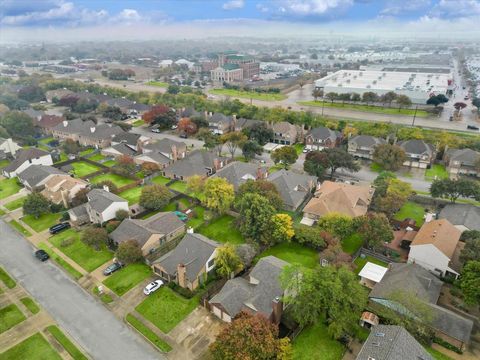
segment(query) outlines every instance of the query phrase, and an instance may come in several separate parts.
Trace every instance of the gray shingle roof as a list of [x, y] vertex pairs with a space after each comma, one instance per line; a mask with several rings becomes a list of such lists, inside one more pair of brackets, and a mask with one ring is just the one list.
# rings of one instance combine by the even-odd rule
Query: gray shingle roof
[[462, 317], [445, 308], [439, 306], [435, 304], [430, 304], [430, 307], [434, 310], [433, 316], [432, 325], [435, 329], [439, 330], [453, 338], [468, 343], [470, 339], [471, 334], [473, 327], [473, 321]]
[[[60, 123], [53, 128], [53, 130], [70, 134], [75, 134], [83, 136], [89, 138], [102, 140], [107, 139], [111, 139], [115, 136], [119, 134], [123, 133], [123, 131], [119, 126], [110, 124], [96, 124], [90, 120], [84, 121], [81, 119], [76, 119], [69, 121]], [[92, 128], [94, 130], [92, 133]]]
[[112, 142], [124, 143], [132, 146], [136, 146], [138, 141], [138, 140], [141, 136], [140, 134], [136, 134], [129, 132], [123, 132], [116, 135], [112, 138]]
[[476, 206], [468, 204], [448, 204], [440, 211], [439, 216], [440, 219], [447, 219], [451, 224], [456, 225], [462, 225], [466, 227], [471, 230], [480, 230], [480, 208]]
[[13, 172], [25, 162], [31, 159], [38, 158], [49, 154], [48, 152], [40, 149], [34, 148], [31, 148], [27, 149], [22, 149], [17, 152], [16, 157], [10, 164], [3, 169], [4, 171], [9, 172]]
[[58, 169], [51, 166], [37, 165], [32, 165], [26, 169], [19, 174], [18, 173], [18, 177], [22, 182], [26, 182], [31, 188], [35, 187], [42, 181], [51, 175], [58, 174], [66, 175], [66, 173]]
[[172, 151], [172, 147], [176, 147], [178, 151], [182, 151], [186, 150], [186, 144], [183, 142], [176, 141], [168, 138], [165, 138], [158, 141], [152, 143], [146, 144], [143, 147], [144, 149], [149, 150], [153, 152], [157, 152], [166, 153], [170, 154]]
[[324, 141], [328, 139], [329, 139], [333, 142], [335, 142], [340, 135], [341, 134], [337, 131], [332, 130], [326, 127], [318, 127], [311, 129], [307, 135], [311, 135], [314, 139], [316, 139]]
[[474, 166], [476, 162], [480, 157], [480, 153], [471, 149], [449, 149], [446, 154], [450, 160], [459, 162], [463, 165]]
[[185, 265], [186, 269], [186, 277], [191, 281], [195, 280], [206, 263], [215, 250], [220, 244], [200, 234], [193, 234], [187, 233], [174, 250], [173, 250], [154, 262], [160, 264], [165, 269], [168, 274], [172, 275], [176, 274], [178, 265], [181, 264]]
[[426, 351], [403, 327], [392, 325], [377, 325], [371, 329], [370, 335], [365, 342], [359, 354], [357, 355], [356, 360], [369, 360], [373, 359], [378, 360], [434, 360]]
[[262, 174], [266, 174], [267, 168], [258, 165], [253, 163], [236, 162], [232, 162], [221, 169], [215, 174], [211, 177], [220, 177], [226, 179], [230, 184], [234, 185], [235, 190], [249, 179], [253, 180], [257, 179], [258, 172], [261, 172]]
[[129, 144], [124, 143], [120, 143], [112, 146], [110, 147], [124, 155], [133, 156], [137, 155], [137, 152], [128, 145]]
[[354, 143], [361, 147], [368, 147], [370, 148], [380, 144], [385, 144], [386, 142], [384, 139], [372, 136], [366, 135], [357, 135], [349, 140], [349, 142]]
[[283, 269], [288, 263], [273, 256], [268, 256], [259, 260], [259, 261], [252, 270], [249, 276], [259, 282], [253, 283], [244, 278], [235, 278], [228, 281], [220, 291], [210, 301], [211, 304], [220, 304], [231, 317], [235, 316], [244, 309], [247, 309], [256, 313], [260, 313], [267, 317], [271, 316], [272, 310], [272, 302], [275, 298], [283, 296], [283, 290], [280, 285], [279, 278]]
[[91, 208], [97, 212], [102, 213], [106, 209], [112, 204], [116, 202], [123, 202], [127, 203], [128, 201], [110, 192], [106, 191], [102, 189], [93, 189], [86, 195], [89, 201], [88, 203]]
[[399, 142], [398, 145], [402, 148], [403, 148], [406, 153], [415, 154], [426, 154], [430, 156], [434, 153], [434, 149], [433, 145], [426, 143], [422, 140], [419, 140], [415, 139], [413, 140], [408, 140]]
[[310, 185], [313, 181], [314, 184], [318, 183], [316, 177], [307, 175], [294, 173], [294, 172], [282, 169], [269, 175], [267, 180], [275, 184], [285, 204], [294, 208], [299, 207], [310, 191]]
[[185, 178], [195, 175], [199, 175], [202, 176], [207, 175], [207, 169], [214, 169], [214, 160], [218, 157], [212, 152], [200, 150], [195, 150], [190, 153], [183, 159], [179, 160], [167, 168], [165, 172], [175, 174], [178, 176], [182, 176]]

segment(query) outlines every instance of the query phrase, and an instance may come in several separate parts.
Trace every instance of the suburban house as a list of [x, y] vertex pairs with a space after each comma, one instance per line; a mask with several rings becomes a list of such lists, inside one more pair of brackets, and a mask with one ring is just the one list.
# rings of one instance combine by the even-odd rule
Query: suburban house
[[322, 150], [326, 148], [332, 148], [338, 146], [342, 140], [342, 136], [340, 132], [332, 130], [326, 127], [317, 127], [310, 130], [305, 136], [305, 148], [309, 150]]
[[211, 176], [226, 165], [229, 161], [229, 159], [224, 157], [218, 157], [214, 152], [201, 150], [194, 150], [183, 158], [175, 162], [163, 170], [163, 175], [169, 178], [174, 179], [185, 180], [193, 175], [197, 175], [205, 177]]
[[467, 175], [478, 176], [480, 167], [480, 153], [476, 151], [469, 149], [450, 149], [445, 152], [443, 159], [447, 170], [450, 176], [461, 175]]
[[381, 281], [388, 269], [386, 267], [382, 266], [369, 262], [368, 261], [358, 274], [360, 278], [360, 283], [365, 286], [369, 288], [373, 288], [375, 284]]
[[422, 140], [413, 139], [399, 142], [396, 144], [401, 147], [405, 151], [407, 160], [403, 164], [404, 166], [420, 168], [424, 169], [430, 166], [433, 161], [435, 157], [435, 148], [433, 145], [426, 143]]
[[[410, 251], [408, 257], [408, 262], [415, 263], [440, 276], [452, 275], [458, 278], [458, 267], [452, 263], [460, 238], [462, 232], [453, 225], [447, 219], [439, 219], [426, 223], [421, 227], [410, 246]], [[454, 266], [456, 270], [452, 269]]]
[[212, 133], [221, 135], [229, 132], [233, 130], [234, 128], [235, 116], [227, 116], [221, 113], [215, 113], [214, 115], [210, 114], [206, 117], [209, 124], [209, 127]]
[[52, 129], [67, 119], [63, 118], [65, 117], [54, 115], [50, 115], [44, 114], [40, 119], [36, 121], [34, 121], [34, 126], [38, 128], [40, 132], [41, 132], [48, 135], [52, 133]]
[[274, 184], [279, 192], [284, 204], [284, 209], [292, 211], [296, 211], [317, 188], [317, 178], [314, 176], [299, 174], [292, 171], [282, 169], [280, 170], [268, 175], [267, 180]]
[[220, 244], [200, 234], [187, 233], [174, 250], [171, 251], [152, 263], [153, 271], [163, 279], [169, 282], [175, 282], [181, 287], [194, 291], [199, 286], [206, 282], [209, 272], [215, 268], [215, 262], [216, 250]]
[[298, 141], [302, 141], [302, 131], [300, 127], [294, 125], [287, 122], [278, 122], [271, 125], [274, 135], [273, 139], [270, 141], [277, 144], [286, 145], [293, 145]]
[[37, 165], [32, 165], [17, 175], [18, 179], [27, 190], [32, 191], [38, 191], [43, 189], [45, 182], [55, 175], [67, 175], [66, 173], [56, 168], [51, 166]]
[[229, 183], [233, 185], [235, 190], [237, 190], [244, 183], [249, 180], [255, 180], [266, 179], [268, 175], [268, 169], [267, 167], [252, 163], [247, 163], [235, 161], [227, 165], [220, 170], [215, 174], [211, 177], [218, 177], [226, 179]]
[[161, 169], [178, 160], [185, 158], [187, 151], [187, 145], [183, 142], [173, 140], [165, 138], [158, 141], [146, 143], [141, 145], [141, 153], [135, 157], [135, 162], [139, 164], [147, 162], [158, 164]]
[[22, 148], [17, 143], [10, 138], [5, 139], [0, 137], [0, 160], [6, 158], [6, 156], [15, 157], [16, 153]]
[[352, 217], [357, 217], [366, 214], [373, 197], [374, 192], [374, 188], [369, 186], [361, 186], [329, 181], [324, 181], [316, 192], [314, 196], [307, 204], [303, 210], [304, 216], [302, 223], [307, 225], [311, 225], [320, 218], [331, 213], [338, 213]]
[[356, 358], [356, 360], [405, 360], [409, 359], [413, 360], [417, 359], [426, 360], [435, 360], [414, 337], [406, 330], [403, 327], [395, 325], [377, 325], [372, 327], [369, 335]]
[[191, 119], [195, 117], [201, 117], [205, 118], [205, 114], [197, 111], [192, 107], [188, 107], [190, 108], [185, 108], [179, 109], [177, 117], [178, 117], [178, 119], [184, 118], [188, 118]]
[[44, 187], [41, 193], [42, 195], [53, 203], [57, 204], [61, 204], [67, 209], [72, 200], [80, 190], [85, 189], [89, 185], [86, 181], [76, 178], [74, 178], [67, 174], [56, 174], [51, 176], [44, 182], [43, 187]]
[[283, 303], [281, 299], [285, 293], [280, 284], [280, 276], [283, 268], [290, 264], [273, 256], [268, 256], [260, 259], [255, 266], [246, 277], [238, 277], [227, 281], [219, 293], [213, 296], [209, 301], [211, 310], [217, 317], [226, 322], [231, 322], [242, 310], [251, 313], [252, 315], [259, 314], [263, 315], [273, 323], [279, 325], [284, 308]]
[[474, 205], [468, 204], [459, 204], [455, 203], [453, 204], [448, 204], [442, 209], [438, 215], [439, 219], [446, 219], [458, 229], [462, 232], [468, 230], [476, 230], [480, 231], [480, 208]]
[[436, 336], [462, 350], [464, 350], [470, 339], [473, 326], [472, 321], [436, 304], [440, 296], [443, 282], [434, 275], [419, 265], [410, 263], [391, 263], [388, 270], [385, 274], [380, 282], [375, 285], [369, 295], [369, 299], [372, 304], [378, 306], [384, 306], [397, 311], [402, 311], [401, 305], [391, 298], [395, 298], [395, 293], [400, 291], [405, 292], [424, 302], [432, 310], [432, 321], [430, 326], [434, 331]]
[[372, 159], [374, 151], [377, 146], [381, 144], [386, 144], [386, 141], [384, 139], [368, 135], [357, 135], [348, 140], [348, 153], [357, 158]]
[[88, 202], [69, 210], [70, 219], [74, 224], [79, 225], [89, 222], [98, 224], [102, 224], [116, 217], [116, 211], [123, 210], [129, 212], [128, 201], [104, 189], [93, 189], [87, 194]]
[[263, 123], [262, 121], [258, 120], [254, 120], [242, 118], [237, 118], [239, 119], [235, 119], [234, 126], [234, 130], [236, 131], [240, 131], [244, 129], [247, 129], [253, 126], [253, 125]]
[[141, 145], [145, 142], [149, 140], [149, 138], [148, 137], [133, 133], [129, 132], [123, 132], [114, 136], [111, 141], [112, 146], [118, 145], [120, 144], [124, 144], [131, 148], [135, 151], [139, 151]]
[[35, 110], [32, 108], [28, 108], [20, 111], [31, 117], [34, 121], [34, 122], [40, 120], [44, 113], [43, 111]]
[[40, 149], [34, 148], [27, 149], [22, 149], [17, 152], [13, 161], [2, 170], [4, 176], [8, 178], [12, 178], [17, 176], [20, 173], [25, 170], [29, 167], [33, 165], [44, 165], [46, 166], [53, 165], [53, 161], [50, 153]]
[[81, 146], [93, 146], [97, 148], [104, 148], [110, 146], [113, 138], [124, 131], [119, 126], [108, 124], [95, 124], [92, 120], [84, 121], [81, 118], [69, 121], [65, 121], [52, 128], [52, 135], [56, 138], [63, 140], [70, 139], [74, 141], [78, 141]]
[[75, 94], [74, 93], [74, 92], [70, 90], [66, 89], [57, 89], [53, 90], [45, 91], [45, 95], [47, 102], [52, 103], [52, 102], [56, 102], [64, 97]]
[[117, 245], [128, 240], [136, 240], [140, 247], [144, 256], [152, 253], [163, 245], [179, 236], [185, 232], [185, 225], [174, 212], [162, 212], [156, 214], [149, 218], [144, 220], [138, 219], [126, 219], [109, 235], [113, 242]]

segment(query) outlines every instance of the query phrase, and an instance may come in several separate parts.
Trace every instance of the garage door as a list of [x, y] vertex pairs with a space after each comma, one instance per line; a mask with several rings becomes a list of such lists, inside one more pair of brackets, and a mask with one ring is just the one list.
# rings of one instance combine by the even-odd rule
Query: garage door
[[221, 312], [222, 314], [221, 310], [214, 306], [212, 308], [214, 315], [215, 315], [221, 319], [222, 319], [222, 315]]

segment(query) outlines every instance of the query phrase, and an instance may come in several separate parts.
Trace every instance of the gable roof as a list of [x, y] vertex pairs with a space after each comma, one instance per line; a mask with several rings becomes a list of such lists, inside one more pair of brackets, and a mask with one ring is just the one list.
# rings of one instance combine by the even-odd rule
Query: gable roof
[[19, 174], [18, 173], [18, 177], [22, 182], [26, 182], [30, 187], [35, 187], [39, 184], [49, 176], [55, 174], [66, 175], [66, 173], [56, 168], [51, 166], [37, 165], [32, 165], [26, 169]]
[[344, 183], [340, 183], [329, 181], [324, 181], [315, 195], [307, 204], [303, 210], [304, 212], [318, 216], [323, 216], [330, 213], [339, 213], [353, 217], [364, 215], [367, 211], [375, 190], [368, 186], [364, 186], [352, 185]]
[[106, 191], [102, 189], [93, 189], [87, 194], [88, 202], [89, 206], [94, 210], [101, 213], [105, 210], [112, 204], [116, 202], [123, 202], [128, 203], [128, 201], [110, 192]]
[[281, 122], [275, 123], [272, 126], [273, 131], [277, 133], [281, 133], [283, 134], [288, 133], [293, 134], [294, 132], [296, 136], [297, 130], [296, 126], [288, 122], [284, 121]]
[[260, 178], [264, 178], [267, 173], [267, 168], [253, 163], [247, 163], [235, 161], [227, 165], [223, 168], [218, 171], [211, 177], [218, 177], [226, 179], [228, 182], [234, 186], [235, 190], [237, 190], [239, 186], [246, 182], [248, 180], [257, 180], [261, 174]]
[[466, 148], [464, 149], [450, 149], [448, 150], [446, 155], [449, 159], [451, 161], [457, 161], [464, 165], [470, 166], [474, 166], [476, 162], [480, 157], [480, 153], [471, 149]]
[[65, 120], [65, 118], [61, 116], [54, 115], [50, 115], [44, 114], [38, 121], [34, 121], [34, 125], [43, 128], [47, 129], [52, 128], [61, 123]]
[[90, 120], [84, 121], [81, 119], [75, 119], [70, 121], [65, 121], [57, 125], [52, 129], [55, 131], [72, 134], [80, 135], [89, 138], [101, 140], [112, 139], [116, 135], [120, 134], [124, 132], [119, 126], [110, 124], [96, 124]]
[[349, 140], [349, 143], [354, 143], [361, 147], [373, 147], [380, 144], [386, 144], [386, 140], [382, 138], [380, 138], [368, 135], [358, 135], [356, 136], [355, 136]]
[[464, 342], [468, 342], [470, 339], [471, 333], [474, 325], [472, 320], [463, 317], [447, 309], [442, 307], [435, 304], [428, 304], [434, 312], [432, 321], [432, 325], [434, 328], [443, 332], [451, 337]]
[[186, 277], [191, 281], [196, 279], [200, 271], [205, 265], [207, 261], [212, 255], [216, 249], [220, 244], [200, 234], [192, 233], [187, 233], [174, 250], [166, 254], [156, 261], [154, 262], [161, 265], [169, 275], [176, 274], [178, 265], [183, 264], [186, 269]]
[[446, 256], [450, 259], [452, 258], [461, 235], [461, 231], [445, 219], [439, 219], [424, 224], [420, 229], [411, 244], [411, 246], [424, 245], [429, 244], [433, 245], [438, 249]]
[[405, 359], [415, 360], [419, 359], [426, 360], [434, 360], [423, 347], [403, 327], [394, 325], [377, 325], [371, 329], [369, 336], [365, 342], [355, 360], [407, 360]]
[[124, 132], [117, 134], [112, 138], [112, 142], [121, 143], [127, 144], [133, 146], [137, 146], [137, 142], [141, 136], [142, 135], [129, 132]]
[[433, 156], [434, 149], [433, 145], [427, 143], [422, 140], [414, 139], [412, 140], [408, 140], [399, 142], [397, 145], [398, 145], [402, 148], [403, 148], [406, 153], [415, 154], [425, 154], [429, 156]]
[[178, 150], [176, 151], [186, 149], [186, 144], [183, 142], [177, 141], [167, 138], [163, 138], [163, 139], [150, 143], [143, 145], [143, 149], [148, 150], [146, 151], [165, 153], [169, 154], [172, 152], [172, 148], [175, 146]]
[[190, 153], [184, 158], [177, 161], [173, 164], [167, 167], [166, 171], [177, 175], [178, 176], [189, 177], [195, 175], [207, 175], [207, 169], [212, 169], [215, 167], [214, 163], [215, 159], [224, 160], [226, 159], [222, 158], [218, 158], [215, 153], [209, 151], [199, 150], [195, 150]]
[[310, 191], [313, 185], [317, 185], [317, 178], [313, 176], [301, 174], [298, 174], [294, 172], [282, 169], [278, 171], [268, 175], [267, 180], [275, 184], [285, 204], [297, 208], [303, 201]]
[[288, 263], [273, 256], [262, 257], [249, 274], [249, 279], [253, 281], [240, 277], [229, 280], [223, 287], [209, 302], [212, 304], [220, 304], [230, 316], [233, 317], [246, 308], [253, 313], [260, 313], [268, 318], [272, 312], [272, 301], [276, 298], [280, 298], [284, 292], [280, 285], [279, 277], [283, 269]]
[[326, 127], [317, 127], [312, 129], [308, 132], [307, 136], [311, 136], [315, 139], [325, 141], [329, 139], [333, 142], [335, 142], [340, 136], [340, 132], [332, 130]]
[[469, 204], [458, 204], [448, 204], [440, 211], [439, 216], [440, 219], [447, 219], [451, 224], [456, 225], [462, 225], [466, 227], [471, 230], [480, 230], [480, 208], [476, 206]]
[[[133, 156], [137, 155], [137, 151], [134, 150], [129, 144], [125, 143], [122, 142], [111, 146], [109, 149], [112, 149], [118, 152], [123, 155]], [[108, 152], [108, 148], [104, 150]]]
[[49, 152], [40, 149], [34, 148], [31, 148], [27, 149], [22, 149], [17, 152], [16, 155], [15, 159], [7, 166], [3, 169], [5, 171], [9, 173], [10, 172], [14, 171], [19, 167], [25, 162], [32, 159], [50, 155]]

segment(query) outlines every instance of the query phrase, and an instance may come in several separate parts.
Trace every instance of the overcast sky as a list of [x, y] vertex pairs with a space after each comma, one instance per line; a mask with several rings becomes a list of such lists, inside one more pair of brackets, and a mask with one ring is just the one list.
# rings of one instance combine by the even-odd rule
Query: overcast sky
[[327, 33], [405, 36], [467, 37], [480, 38], [480, 0], [203, 0], [12, 0], [0, 0], [0, 41], [4, 42], [32, 40], [58, 41], [77, 39], [81, 40], [142, 39], [189, 38], [211, 36], [269, 36], [288, 35], [313, 36]]

